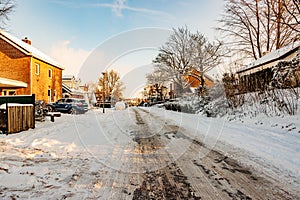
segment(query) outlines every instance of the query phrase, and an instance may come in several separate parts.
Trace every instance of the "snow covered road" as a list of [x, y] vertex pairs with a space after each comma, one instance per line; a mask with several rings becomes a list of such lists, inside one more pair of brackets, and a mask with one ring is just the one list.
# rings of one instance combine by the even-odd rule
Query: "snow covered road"
[[[241, 140], [241, 133], [250, 133], [241, 129], [239, 125], [227, 125], [224, 120], [217, 119], [213, 122], [209, 119], [198, 116], [171, 112], [158, 109], [131, 108], [124, 111], [113, 111], [103, 114], [98, 111], [90, 111], [84, 115], [64, 115], [53, 123], [49, 121], [38, 124], [36, 129], [8, 136], [0, 135], [0, 198], [5, 199], [173, 199], [294, 199], [299, 198], [297, 188], [299, 181], [299, 170], [297, 166], [299, 159], [298, 141], [286, 141], [293, 145], [282, 149], [282, 154], [278, 156], [279, 162], [272, 163], [271, 153], [262, 149], [263, 145], [274, 144], [270, 148], [281, 148], [282, 142], [277, 141], [277, 136], [272, 138], [272, 142], [266, 143], [257, 142], [254, 136]], [[295, 156], [287, 162], [281, 158], [288, 155]], [[277, 168], [285, 163], [289, 165], [284, 169]], [[252, 148], [256, 141], [259, 148]]]

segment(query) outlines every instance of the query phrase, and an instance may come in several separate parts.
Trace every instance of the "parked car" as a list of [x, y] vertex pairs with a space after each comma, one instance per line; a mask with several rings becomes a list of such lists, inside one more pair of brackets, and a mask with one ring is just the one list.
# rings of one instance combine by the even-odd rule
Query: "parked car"
[[53, 103], [47, 104], [48, 111], [51, 112], [56, 111], [68, 113], [73, 114], [77, 114], [84, 113], [88, 111], [88, 105], [85, 101], [84, 99], [68, 98], [63, 98]]
[[7, 120], [6, 109], [2, 108], [5, 106], [1, 107], [0, 105], [0, 133], [4, 133], [2, 132], [6, 131], [6, 126]]

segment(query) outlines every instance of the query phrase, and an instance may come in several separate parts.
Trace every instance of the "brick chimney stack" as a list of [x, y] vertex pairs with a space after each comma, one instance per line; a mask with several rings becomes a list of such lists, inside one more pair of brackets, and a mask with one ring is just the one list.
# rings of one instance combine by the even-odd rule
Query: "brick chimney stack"
[[31, 40], [29, 40], [26, 36], [23, 40], [22, 38], [22, 41], [30, 45], [31, 45]]

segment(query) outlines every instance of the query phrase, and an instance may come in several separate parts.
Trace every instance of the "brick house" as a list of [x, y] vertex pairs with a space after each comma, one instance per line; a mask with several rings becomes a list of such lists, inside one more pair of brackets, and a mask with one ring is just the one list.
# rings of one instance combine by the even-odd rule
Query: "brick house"
[[[191, 88], [197, 88], [202, 85], [201, 84], [201, 83], [199, 79], [201, 74], [202, 73], [195, 70], [192, 70], [190, 74], [190, 75], [185, 76], [185, 78], [188, 82], [188, 84], [189, 84]], [[208, 75], [204, 73], [203, 77], [204, 81], [204, 85], [209, 88], [213, 87], [214, 86], [214, 82], [213, 78]]]
[[32, 46], [31, 45], [31, 41], [26, 38], [21, 40], [6, 32], [0, 30], [0, 95], [4, 96], [7, 95], [30, 95], [35, 94], [36, 100], [42, 100], [46, 102], [53, 102], [62, 97], [62, 73], [63, 67], [48, 56], [43, 53]]

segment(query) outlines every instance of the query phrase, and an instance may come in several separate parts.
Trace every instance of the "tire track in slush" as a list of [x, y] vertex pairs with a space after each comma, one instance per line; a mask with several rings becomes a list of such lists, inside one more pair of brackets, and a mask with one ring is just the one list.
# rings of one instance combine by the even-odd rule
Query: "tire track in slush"
[[[165, 125], [161, 134], [151, 135], [148, 124], [143, 119], [145, 115], [155, 122], [162, 120], [158, 117], [147, 111], [142, 109], [133, 109], [136, 116], [136, 122], [141, 128], [139, 133], [138, 131], [133, 139], [136, 142], [135, 147], [135, 151], [144, 155], [143, 162], [148, 162], [148, 154], [157, 155], [153, 158], [156, 163], [169, 163], [164, 167], [151, 171], [147, 171], [141, 175], [143, 180], [133, 193], [133, 200], [142, 199], [227, 199], [231, 200], [242, 199], [246, 200], [257, 199], [296, 199], [293, 195], [275, 185], [264, 177], [257, 176], [252, 169], [243, 166], [233, 159], [222, 154], [222, 153], [207, 147], [200, 141], [189, 137], [183, 129], [169, 122]], [[158, 149], [163, 149], [170, 141], [180, 144], [173, 152], [176, 154], [181, 151], [185, 152], [175, 160], [172, 152], [166, 150], [163, 157], [159, 154], [155, 154]], [[199, 158], [199, 150], [204, 147], [209, 153], [204, 157]], [[189, 146], [182, 147], [182, 143]], [[181, 142], [186, 140], [186, 144]]]
[[[142, 174], [143, 181], [141, 185], [134, 191], [133, 195], [133, 199], [198, 199], [202, 199], [195, 195], [195, 193], [187, 180], [188, 178], [184, 175], [182, 171], [174, 161], [172, 163], [160, 169], [153, 171], [149, 170]], [[135, 146], [135, 151], [142, 154], [144, 162], [148, 162], [148, 154], [154, 155], [153, 159], [153, 163], [167, 163], [171, 158], [167, 151], [164, 152], [164, 155], [168, 155], [168, 158], [164, 157], [159, 157], [163, 154], [155, 154], [156, 151], [165, 147], [166, 142], [161, 139], [161, 135], [153, 135], [146, 129], [150, 129], [147, 125], [143, 120], [143, 118], [139, 112], [135, 109], [133, 110], [136, 116], [136, 120], [138, 125], [144, 126], [143, 133], [137, 133], [133, 139], [137, 143]], [[169, 160], [166, 162], [165, 158]]]

